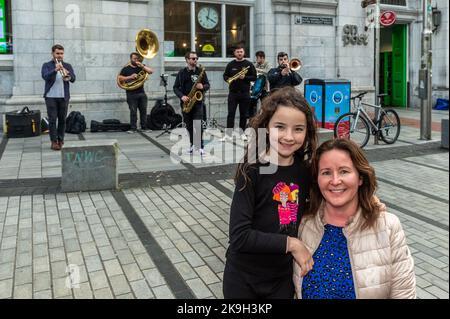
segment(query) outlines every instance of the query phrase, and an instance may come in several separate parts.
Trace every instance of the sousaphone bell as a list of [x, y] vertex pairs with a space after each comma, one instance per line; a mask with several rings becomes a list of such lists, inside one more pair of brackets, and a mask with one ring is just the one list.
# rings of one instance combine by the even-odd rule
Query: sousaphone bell
[[[148, 29], [141, 29], [137, 34], [135, 40], [136, 46], [136, 50], [139, 54], [141, 58], [140, 61], [142, 62], [144, 58], [150, 59], [154, 58], [157, 54], [159, 50], [159, 42], [156, 34], [152, 31]], [[131, 81], [127, 82], [123, 82], [119, 81], [119, 73], [116, 80], [119, 87], [126, 90], [135, 90], [143, 86], [148, 77], [148, 73], [144, 70], [142, 70], [137, 74], [137, 78]], [[127, 63], [124, 67], [128, 66], [131, 63]]]

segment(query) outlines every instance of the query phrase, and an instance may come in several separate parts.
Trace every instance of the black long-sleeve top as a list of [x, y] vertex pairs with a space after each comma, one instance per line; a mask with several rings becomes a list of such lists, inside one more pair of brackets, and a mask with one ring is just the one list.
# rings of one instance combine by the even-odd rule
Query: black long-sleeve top
[[[237, 181], [230, 211], [229, 238], [229, 247], [226, 254], [228, 262], [249, 274], [264, 278], [274, 278], [292, 274], [292, 254], [286, 253], [287, 243], [287, 236], [297, 237], [298, 226], [305, 207], [306, 199], [309, 195], [310, 181], [311, 181], [309, 165], [296, 156], [293, 166], [279, 166], [275, 174], [260, 174], [259, 168], [268, 165], [254, 164], [248, 168], [249, 181], [244, 189], [240, 190], [244, 184], [244, 179], [242, 175]], [[288, 200], [283, 203], [281, 192], [284, 192]], [[294, 195], [298, 188], [298, 205]], [[286, 220], [286, 213], [293, 215]]]
[[253, 64], [249, 61], [245, 59], [241, 61], [234, 60], [228, 63], [224, 72], [223, 77], [226, 82], [230, 77], [235, 75], [244, 68], [248, 66], [250, 67], [247, 72], [244, 79], [237, 79], [229, 85], [229, 91], [236, 93], [243, 93], [250, 92], [250, 82], [255, 81], [257, 77], [256, 69]]
[[268, 74], [268, 79], [270, 84], [270, 88], [271, 92], [277, 89], [287, 86], [295, 86], [300, 85], [303, 79], [302, 78], [297, 72], [293, 71], [292, 70], [290, 74], [282, 76], [284, 75], [281, 74], [282, 69], [279, 65], [278, 67], [274, 68], [271, 69]]
[[[190, 70], [190, 69], [186, 67], [178, 72], [173, 88], [174, 93], [181, 99], [183, 96], [187, 96], [191, 90], [194, 84], [197, 80], [200, 74], [201, 70], [198, 66], [194, 70]], [[204, 76], [201, 82], [205, 88], [201, 91], [206, 92], [210, 87], [209, 81], [207, 77], [206, 70]]]

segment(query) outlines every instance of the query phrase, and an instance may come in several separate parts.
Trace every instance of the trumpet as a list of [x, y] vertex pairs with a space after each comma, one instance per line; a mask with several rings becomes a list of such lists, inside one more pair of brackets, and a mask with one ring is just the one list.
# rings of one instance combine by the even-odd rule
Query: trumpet
[[303, 65], [301, 60], [298, 58], [293, 58], [290, 60], [289, 67], [292, 71], [298, 71], [302, 66]]
[[56, 63], [60, 65], [61, 65], [62, 69], [59, 70], [60, 75], [61, 74], [63, 81], [68, 81], [72, 78], [71, 77], [64, 68], [61, 60], [56, 60]]
[[250, 67], [251, 66], [246, 66], [248, 67], [243, 68], [237, 73], [225, 81], [229, 84], [229, 85], [236, 80], [247, 73]]

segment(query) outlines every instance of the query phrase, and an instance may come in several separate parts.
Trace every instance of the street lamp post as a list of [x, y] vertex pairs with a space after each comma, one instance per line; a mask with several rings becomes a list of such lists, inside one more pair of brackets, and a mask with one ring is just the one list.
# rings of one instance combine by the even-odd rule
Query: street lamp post
[[432, 99], [432, 9], [431, 0], [423, 0], [423, 27], [422, 34], [421, 57], [421, 67], [419, 71], [419, 97], [421, 100], [420, 135], [420, 139], [425, 140], [431, 140], [431, 121]]

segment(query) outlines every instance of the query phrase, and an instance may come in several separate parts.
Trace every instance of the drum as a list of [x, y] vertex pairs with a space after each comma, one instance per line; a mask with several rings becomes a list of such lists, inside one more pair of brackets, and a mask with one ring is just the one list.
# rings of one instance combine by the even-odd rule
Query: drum
[[254, 99], [259, 99], [262, 94], [265, 87], [266, 83], [267, 80], [265, 75], [260, 75], [256, 80], [254, 83], [254, 84], [251, 89], [251, 98]]

